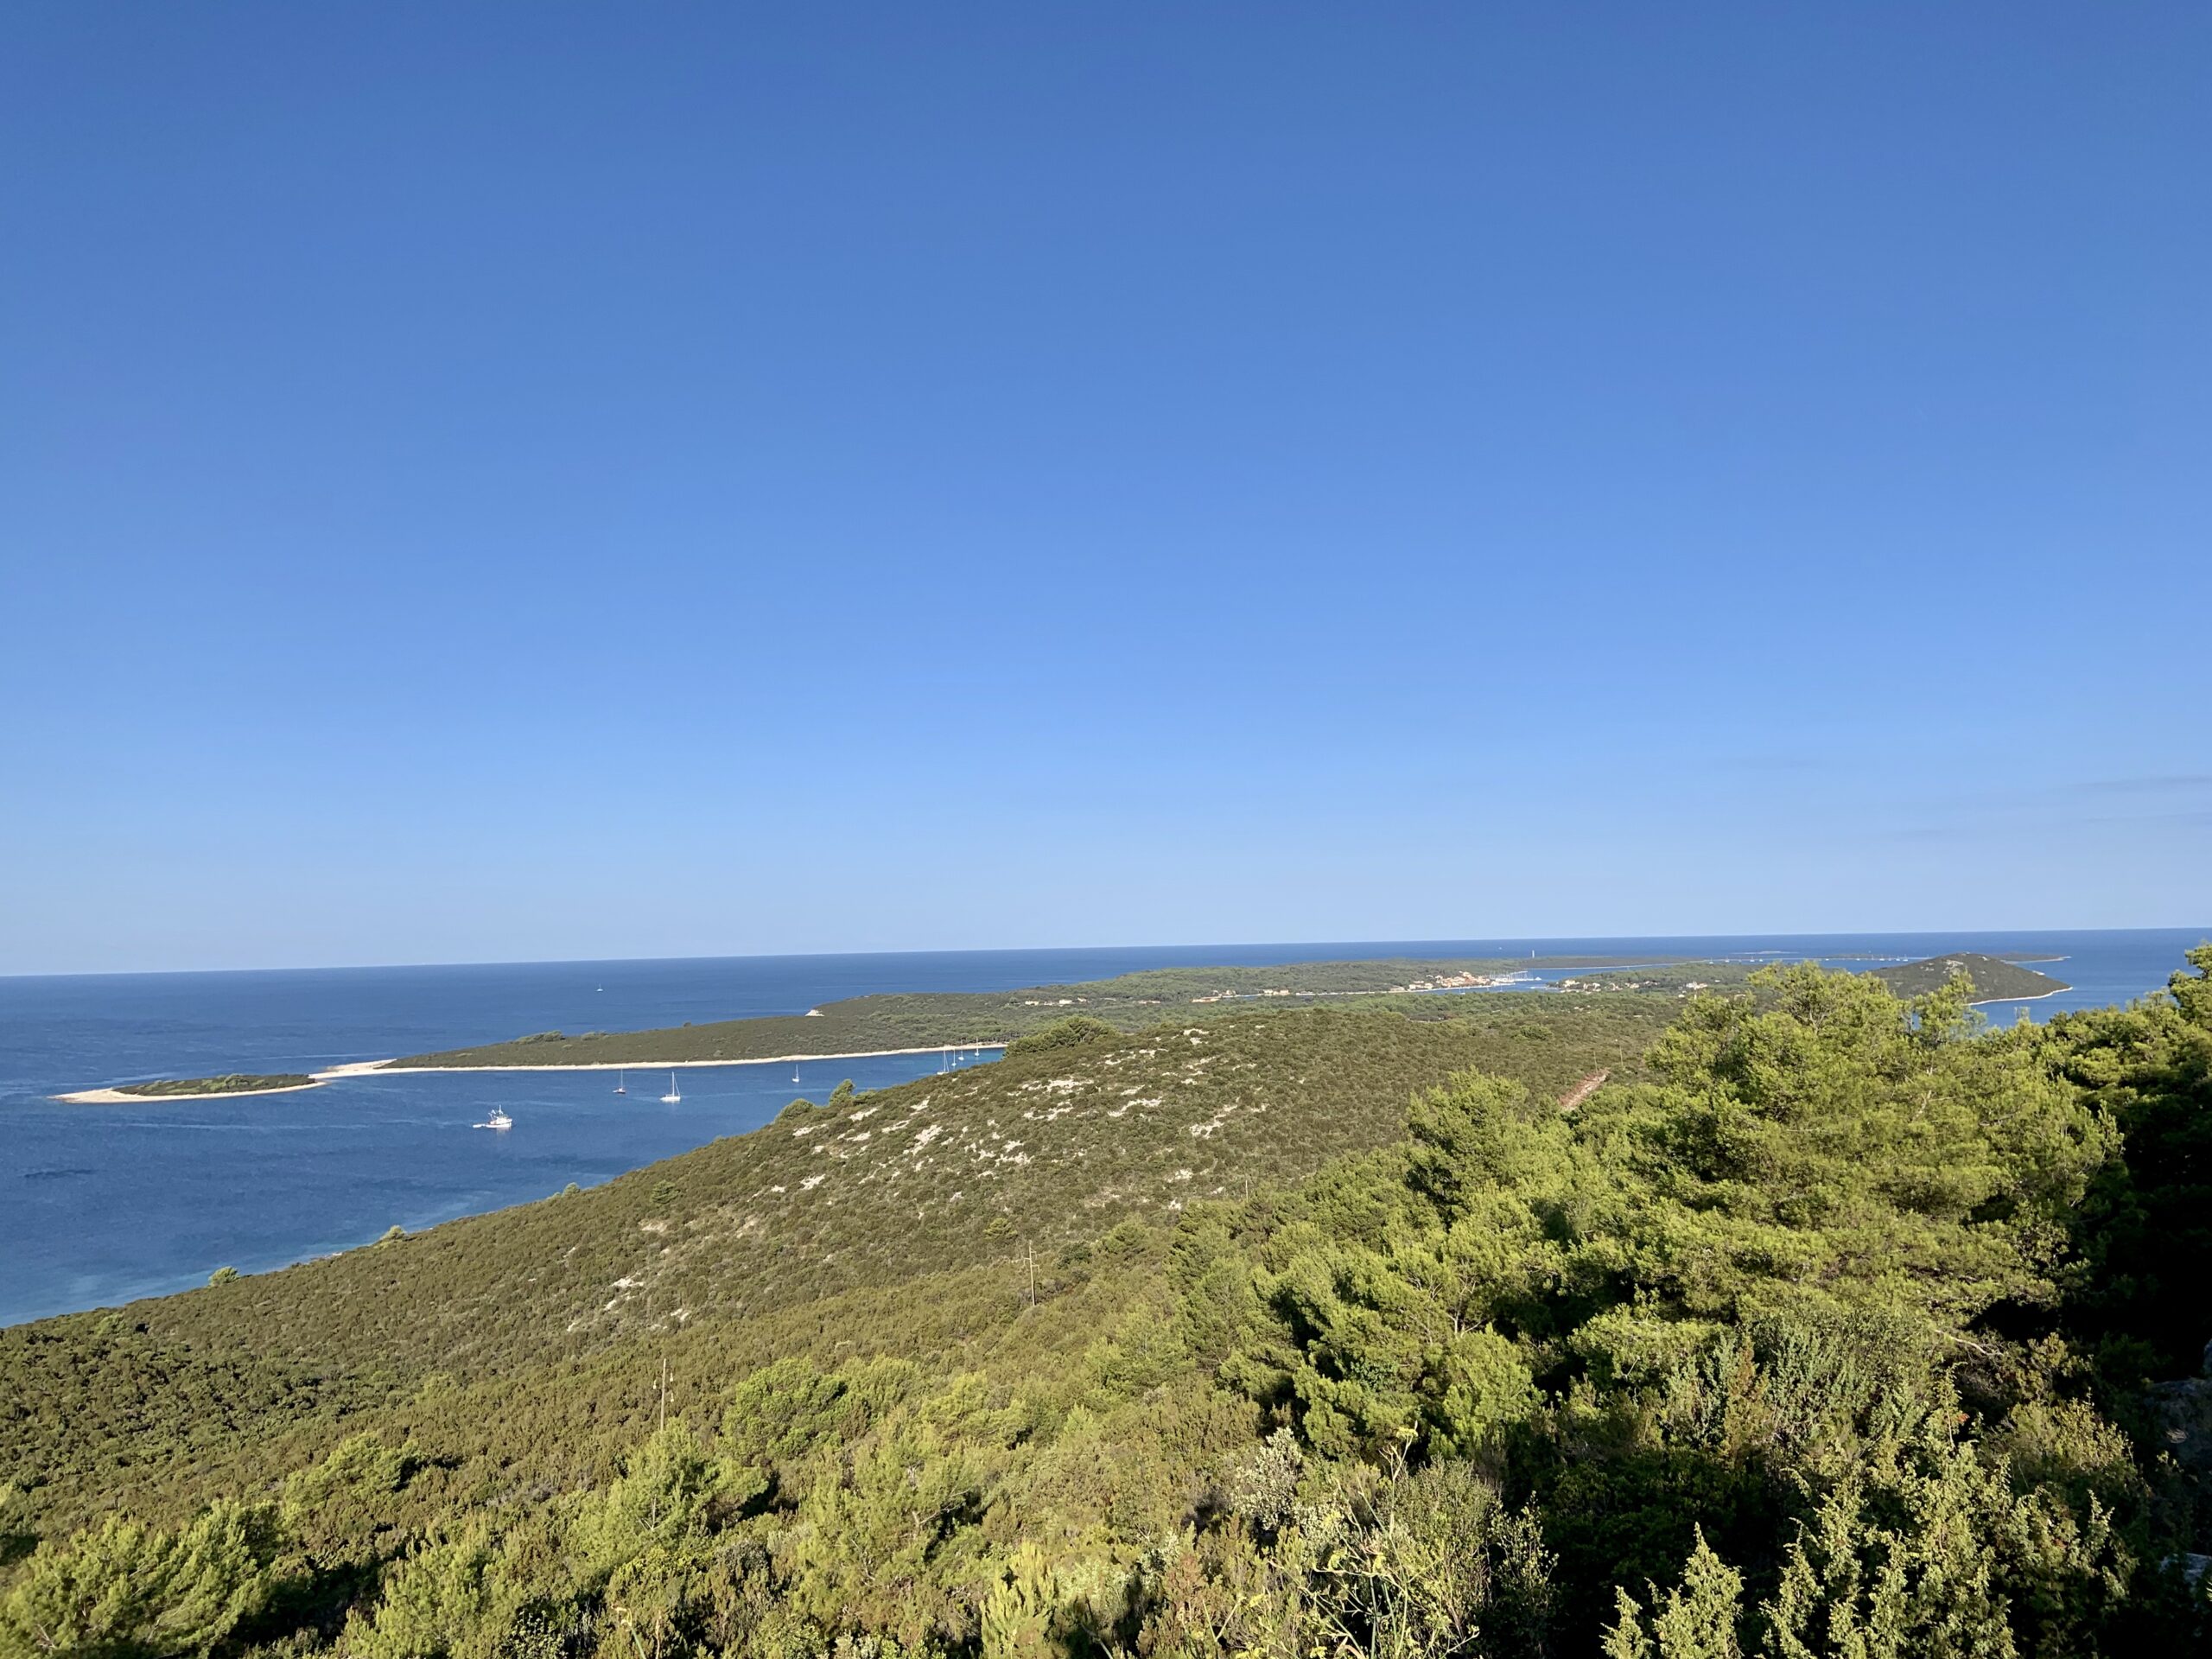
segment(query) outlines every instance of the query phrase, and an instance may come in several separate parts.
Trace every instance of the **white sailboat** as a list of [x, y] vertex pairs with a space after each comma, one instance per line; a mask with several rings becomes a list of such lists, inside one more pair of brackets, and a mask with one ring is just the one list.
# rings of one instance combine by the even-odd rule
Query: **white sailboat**
[[671, 1069], [669, 1092], [661, 1097], [662, 1103], [680, 1103], [682, 1097], [677, 1084], [676, 1072]]
[[795, 1065], [791, 1082], [797, 1085], [800, 1081], [800, 1071], [798, 1065]]
[[626, 1095], [626, 1067], [618, 1071], [618, 1084], [613, 1093], [619, 1096]]

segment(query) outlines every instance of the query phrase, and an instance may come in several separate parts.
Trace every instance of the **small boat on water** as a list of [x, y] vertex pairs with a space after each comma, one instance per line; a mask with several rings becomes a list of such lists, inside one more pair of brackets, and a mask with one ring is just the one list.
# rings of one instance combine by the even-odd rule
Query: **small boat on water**
[[613, 1093], [619, 1096], [626, 1095], [626, 1068], [618, 1071], [618, 1084]]
[[798, 1084], [800, 1080], [800, 1075], [799, 1067], [795, 1064], [791, 1082], [795, 1084]]
[[682, 1098], [678, 1086], [675, 1071], [671, 1070], [669, 1092], [660, 1097], [663, 1103], [680, 1103]]
[[486, 1122], [473, 1125], [475, 1128], [505, 1132], [512, 1127], [512, 1118], [503, 1110], [495, 1109]]

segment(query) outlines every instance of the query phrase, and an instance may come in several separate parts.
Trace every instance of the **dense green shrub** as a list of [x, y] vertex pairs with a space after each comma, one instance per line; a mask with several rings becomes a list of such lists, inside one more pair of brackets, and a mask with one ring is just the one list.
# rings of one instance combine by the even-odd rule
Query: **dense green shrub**
[[1114, 1040], [1122, 1033], [1104, 1020], [1085, 1014], [1077, 1014], [1061, 1019], [1009, 1042], [1005, 1052], [1007, 1058]]
[[92, 1659], [130, 1659], [156, 1655], [205, 1656], [266, 1603], [277, 1581], [274, 1569], [280, 1535], [272, 1509], [224, 1500], [177, 1529], [151, 1529], [117, 1516], [60, 1544], [42, 1544], [17, 1573], [0, 1601], [0, 1655], [8, 1659], [66, 1654]]

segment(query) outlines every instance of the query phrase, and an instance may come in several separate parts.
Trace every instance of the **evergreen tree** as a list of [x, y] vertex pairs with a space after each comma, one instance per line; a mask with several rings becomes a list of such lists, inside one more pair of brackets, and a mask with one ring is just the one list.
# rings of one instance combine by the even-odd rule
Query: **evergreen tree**
[[69, 1653], [92, 1659], [134, 1659], [150, 1655], [205, 1656], [266, 1603], [277, 1581], [273, 1568], [280, 1535], [273, 1510], [224, 1500], [177, 1530], [162, 1532], [115, 1517], [61, 1546], [41, 1545], [0, 1602], [0, 1655], [8, 1659]]
[[1625, 1590], [1616, 1589], [1616, 1618], [1603, 1643], [1605, 1659], [1742, 1659], [1738, 1635], [1742, 1578], [1712, 1552], [1700, 1529], [1679, 1586], [1662, 1593], [1649, 1586], [1653, 1607], [1648, 1614]]

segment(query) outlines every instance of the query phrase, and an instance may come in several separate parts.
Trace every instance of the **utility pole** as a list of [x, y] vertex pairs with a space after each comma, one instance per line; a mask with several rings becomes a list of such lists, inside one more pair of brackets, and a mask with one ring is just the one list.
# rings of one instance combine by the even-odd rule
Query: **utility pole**
[[660, 1431], [664, 1433], [665, 1427], [669, 1372], [668, 1361], [664, 1354], [662, 1359], [659, 1398], [659, 1412], [658, 1425]]
[[1029, 1280], [1028, 1301], [1030, 1307], [1033, 1308], [1036, 1303], [1036, 1285], [1033, 1246], [1033, 1243], [1026, 1239], [1024, 1243], [1028, 1259]]

